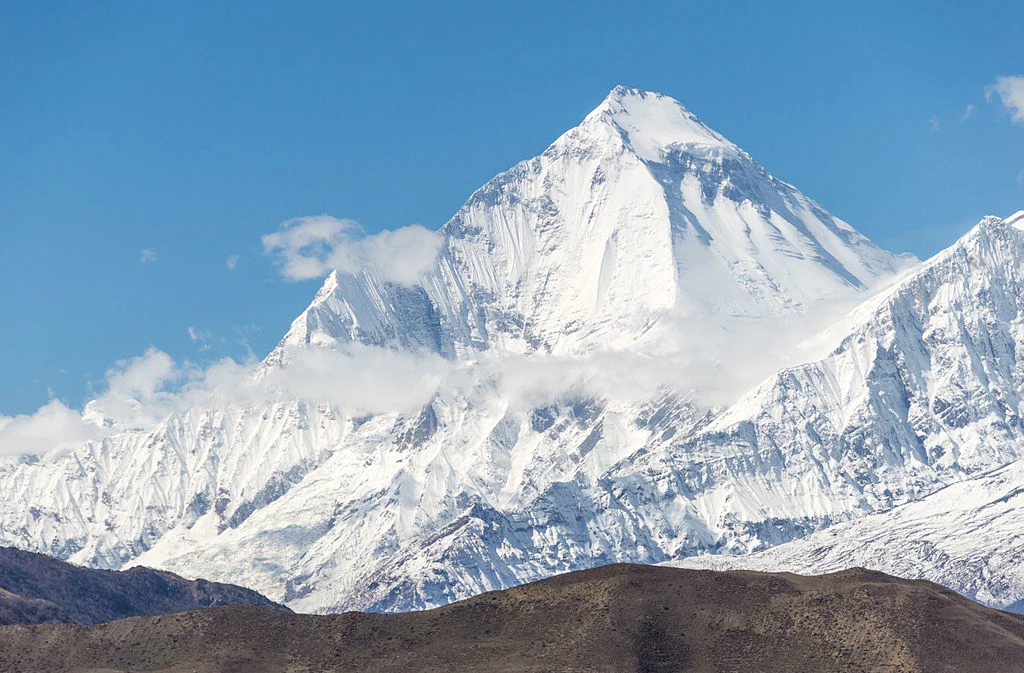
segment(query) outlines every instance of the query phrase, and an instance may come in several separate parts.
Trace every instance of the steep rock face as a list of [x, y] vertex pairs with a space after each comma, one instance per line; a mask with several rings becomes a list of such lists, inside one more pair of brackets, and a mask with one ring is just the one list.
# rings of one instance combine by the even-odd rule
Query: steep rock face
[[381, 279], [374, 269], [368, 269], [358, 274], [331, 273], [309, 307], [295, 320], [281, 343], [267, 358], [268, 364], [279, 365], [286, 347], [329, 346], [339, 343], [357, 342], [372, 346], [393, 346], [447, 353], [451, 351], [451, 338], [445, 339], [435, 307], [421, 286], [408, 287]]
[[[422, 558], [419, 548], [482, 509], [523, 513], [545, 499], [554, 511], [583, 488], [558, 486], [567, 482], [592, 483], [615, 462], [644, 444], [650, 432], [633, 424], [636, 408], [588, 399], [529, 410], [513, 409], [490, 385], [480, 385], [468, 396], [438, 397], [417, 415], [379, 415], [360, 422], [326, 461], [277, 498], [258, 509], [236, 527], [219, 530], [217, 512], [211, 512], [192, 525], [178, 525], [132, 563], [169, 568], [187, 574], [200, 567], [209, 578], [239, 577], [304, 612], [370, 606], [361, 598], [371, 577], [397, 558]], [[667, 405], [681, 425], [694, 415], [685, 403], [667, 401]], [[632, 558], [631, 553], [610, 543], [607, 558]], [[451, 597], [468, 595], [469, 587], [457, 586], [445, 592]], [[436, 604], [440, 596], [419, 596], [417, 605]], [[509, 542], [501, 541], [501, 552], [516, 553]], [[504, 576], [511, 581], [518, 571], [509, 570]], [[523, 530], [521, 540], [530, 540], [532, 533]], [[466, 573], [480, 572], [467, 566]]]
[[[1024, 262], [1024, 215], [1023, 211], [1005, 220], [989, 217], [954, 246], [941, 254], [887, 299], [884, 310], [843, 344], [848, 352], [860, 347], [869, 357], [858, 378], [865, 380], [859, 395], [851, 395], [839, 376], [829, 375], [828, 395], [834, 398], [859, 398], [858, 410], [843, 425], [832, 423], [835, 446], [880, 447], [904, 465], [909, 491], [920, 493], [923, 479], [961, 474], [969, 478], [914, 502], [893, 507], [887, 496], [873, 505], [881, 511], [750, 556], [691, 559], [695, 566], [787, 569], [798, 572], [822, 572], [855, 564], [903, 576], [931, 578], [990, 605], [1020, 611], [1024, 596], [1024, 582], [1019, 569], [1024, 550], [1018, 528], [1024, 502], [1020, 497], [1024, 476], [1021, 466], [1022, 319], [1022, 266]], [[883, 482], [894, 470], [858, 459], [862, 466], [850, 474], [852, 484], [861, 473], [869, 491], [879, 492], [870, 484]], [[824, 416], [842, 421], [842, 416], [833, 412]]]
[[195, 409], [172, 415], [148, 430], [124, 432], [83, 446], [68, 455], [41, 460], [34, 457], [6, 458], [1, 476], [3, 497], [0, 533], [5, 543], [102, 568], [117, 569], [150, 547], [172, 528], [209, 520], [213, 532], [237, 524], [246, 511], [267, 504], [329, 456], [344, 436], [346, 424], [324, 405], [287, 401], [265, 406], [233, 406]]

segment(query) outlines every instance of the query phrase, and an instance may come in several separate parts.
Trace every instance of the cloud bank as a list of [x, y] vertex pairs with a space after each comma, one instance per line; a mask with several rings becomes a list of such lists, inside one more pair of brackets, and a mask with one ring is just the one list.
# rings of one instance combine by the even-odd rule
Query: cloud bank
[[808, 336], [827, 321], [823, 317], [792, 324], [768, 321], [697, 325], [688, 319], [684, 327], [667, 317], [656, 335], [657, 350], [600, 351], [584, 357], [562, 357], [539, 353], [524, 355], [482, 352], [472, 361], [449, 360], [430, 352], [414, 352], [351, 344], [331, 348], [299, 346], [284, 351], [283, 366], [269, 366], [251, 359], [242, 363], [227, 357], [204, 367], [189, 362], [177, 363], [167, 353], [152, 347], [142, 355], [118, 362], [107, 373], [101, 391], [79, 412], [54, 399], [33, 414], [0, 418], [0, 455], [41, 454], [68, 449], [121, 432], [148, 431], [168, 417], [194, 409], [245, 408], [298, 401], [328, 405], [353, 416], [387, 413], [414, 413], [437, 396], [455, 406], [483, 391], [501, 396], [513, 411], [525, 412], [550, 403], [591, 397], [626, 403], [646, 401], [670, 390], [706, 408], [730, 403], [781, 367], [818, 358], [833, 346], [820, 343], [817, 353], [805, 347], [790, 347], [794, 334]]
[[295, 401], [326, 403], [353, 415], [414, 411], [430, 400], [456, 368], [452, 362], [430, 353], [399, 352], [354, 344], [343, 349], [299, 348], [288, 353], [286, 367], [266, 367], [253, 360], [241, 362], [226, 357], [203, 368], [190, 362], [176, 363], [167, 353], [152, 347], [138, 357], [120, 361], [106, 373], [103, 389], [78, 412], [58, 400], [52, 400], [32, 414], [0, 417], [0, 455], [48, 454], [125, 431], [147, 431], [171, 415], [194, 409], [222, 408], [227, 405], [256, 406]]
[[351, 220], [334, 218], [327, 215], [294, 218], [281, 224], [279, 230], [262, 237], [264, 252], [272, 257], [282, 277], [289, 282], [321, 277], [335, 269], [344, 273], [356, 273], [368, 268], [374, 268], [384, 280], [407, 285], [415, 284], [423, 274], [433, 267], [443, 241], [440, 235], [419, 225], [412, 225], [367, 236], [358, 223]]

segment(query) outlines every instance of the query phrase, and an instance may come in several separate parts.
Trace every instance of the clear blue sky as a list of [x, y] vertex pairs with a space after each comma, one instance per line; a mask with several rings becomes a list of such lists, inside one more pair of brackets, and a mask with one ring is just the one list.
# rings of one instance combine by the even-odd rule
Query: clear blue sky
[[[1024, 207], [1024, 128], [984, 94], [997, 75], [1024, 75], [1019, 27], [1024, 26], [1024, 3], [890, 2], [843, 3], [687, 2], [484, 3], [36, 2], [0, 2], [0, 414], [29, 413], [54, 394], [77, 407], [113, 363], [156, 345], [180, 360], [267, 353], [314, 294], [318, 281], [284, 284], [261, 252], [260, 237], [291, 217], [323, 213], [358, 220], [370, 231], [418, 222], [436, 229], [481, 183], [520, 160], [534, 155], [598, 104], [615, 83], [656, 90], [675, 97], [773, 171], [889, 249], [927, 256], [947, 245], [984, 214], [1007, 214]], [[189, 336], [188, 326], [209, 334], [207, 350]], [[238, 254], [233, 271], [224, 261]]]

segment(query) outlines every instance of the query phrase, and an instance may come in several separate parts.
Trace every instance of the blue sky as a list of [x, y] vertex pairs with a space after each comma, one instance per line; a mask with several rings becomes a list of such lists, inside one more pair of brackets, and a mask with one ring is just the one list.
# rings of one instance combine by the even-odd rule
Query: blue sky
[[1024, 3], [754, 3], [596, 3], [581, 3], [347, 3], [89, 3], [0, 3], [0, 289], [0, 414], [29, 413], [54, 395], [76, 407], [102, 386], [106, 369], [155, 345], [180, 361], [266, 354], [314, 294], [318, 281], [284, 282], [262, 250], [261, 237], [291, 218], [324, 213], [358, 221], [370, 232], [417, 223], [432, 229], [442, 225], [476, 187], [517, 161], [534, 155], [598, 104], [615, 83], [656, 90], [675, 97], [767, 167], [887, 248], [927, 256], [948, 244], [986, 213], [1005, 215], [1024, 207], [1024, 128], [987, 88], [1000, 76], [1024, 75], [1019, 39], [1009, 27], [1024, 25]]

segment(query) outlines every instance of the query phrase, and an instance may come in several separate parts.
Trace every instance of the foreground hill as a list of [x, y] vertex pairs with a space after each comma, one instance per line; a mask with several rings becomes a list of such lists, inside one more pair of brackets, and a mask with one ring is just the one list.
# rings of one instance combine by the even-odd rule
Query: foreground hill
[[0, 547], [0, 625], [56, 623], [93, 624], [130, 617], [167, 614], [207, 607], [243, 604], [283, 609], [256, 592], [239, 586], [198, 580], [187, 580], [171, 573], [137, 567], [121, 572], [88, 569], [63, 562], [44, 555]]
[[1024, 670], [1024, 617], [983, 607], [937, 585], [857, 569], [819, 577], [747, 572], [719, 572], [632, 565], [610, 565], [483, 595], [430, 611], [396, 614], [295, 615], [259, 607], [221, 607], [172, 616], [137, 618], [95, 626], [13, 626], [0, 629], [0, 671], [244, 671], [252, 673], [293, 670], [338, 671], [601, 671], [657, 673], [673, 671], [806, 672], [1011, 673]]

